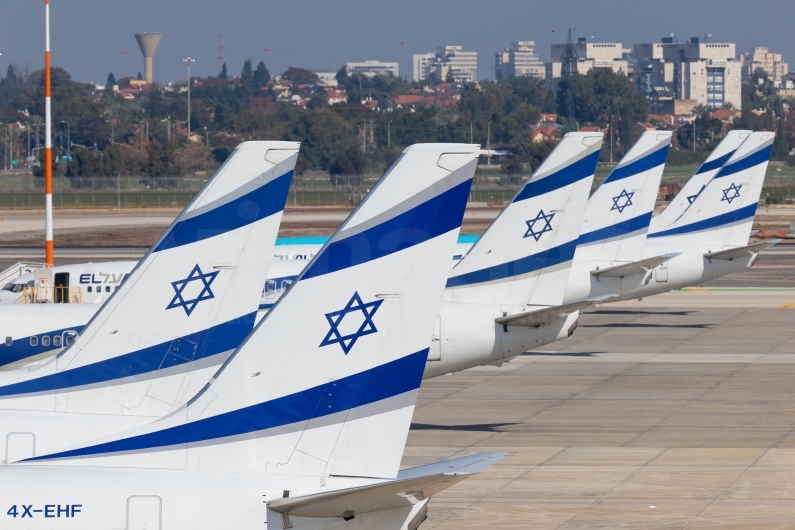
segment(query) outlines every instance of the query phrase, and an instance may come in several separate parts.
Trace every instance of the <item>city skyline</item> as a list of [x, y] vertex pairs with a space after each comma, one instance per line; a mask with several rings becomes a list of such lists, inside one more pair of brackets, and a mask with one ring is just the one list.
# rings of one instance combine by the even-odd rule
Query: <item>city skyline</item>
[[[788, 22], [795, 10], [791, 2], [776, 0], [757, 2], [757, 12], [784, 15], [766, 17], [751, 25], [717, 0], [706, 0], [695, 5], [679, 1], [669, 3], [640, 22], [637, 3], [623, 0], [596, 3], [579, 1], [562, 10], [552, 4], [529, 5], [505, 1], [490, 5], [493, 16], [488, 24], [460, 2], [419, 3], [414, 0], [402, 3], [400, 11], [353, 0], [332, 4], [309, 4], [290, 13], [252, 0], [228, 0], [222, 13], [180, 0], [166, 4], [143, 0], [132, 4], [104, 3], [88, 0], [60, 5], [57, 0], [51, 5], [53, 64], [67, 69], [77, 81], [103, 83], [111, 70], [117, 78], [143, 73], [143, 59], [132, 34], [161, 32], [163, 39], [154, 58], [154, 80], [164, 83], [187, 77], [182, 59], [189, 55], [195, 59], [192, 75], [207, 76], [218, 74], [218, 34], [225, 34], [225, 57], [230, 75], [238, 75], [246, 58], [265, 62], [272, 73], [280, 73], [291, 65], [316, 70], [335, 70], [351, 61], [379, 60], [399, 62], [401, 74], [411, 77], [412, 55], [434, 50], [437, 46], [456, 45], [478, 53], [478, 79], [494, 79], [493, 55], [514, 41], [533, 40], [540, 60], [550, 61], [550, 45], [564, 43], [570, 25], [573, 37], [593, 37], [595, 42], [619, 42], [629, 49], [641, 42], [656, 42], [673, 32], [681, 41], [711, 33], [713, 42], [736, 42], [738, 55], [755, 46], [765, 46], [791, 63], [795, 53], [788, 41]], [[0, 34], [0, 67], [3, 73], [11, 62], [34, 71], [43, 66], [43, 4], [12, 0], [3, 7], [8, 20], [24, 20], [19, 24], [12, 24]], [[271, 12], [284, 20], [267, 22]]]

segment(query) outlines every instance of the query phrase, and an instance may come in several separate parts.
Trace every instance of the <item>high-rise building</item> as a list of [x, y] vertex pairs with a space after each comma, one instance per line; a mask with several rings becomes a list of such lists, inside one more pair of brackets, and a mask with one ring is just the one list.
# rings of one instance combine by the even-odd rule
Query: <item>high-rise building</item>
[[783, 79], [788, 74], [788, 64], [782, 60], [782, 55], [769, 52], [767, 47], [753, 47], [749, 53], [741, 55], [742, 67], [742, 78], [749, 78], [758, 69], [763, 70], [776, 87], [780, 87]]
[[399, 65], [397, 62], [383, 62], [375, 60], [367, 60], [362, 62], [348, 62], [346, 65], [346, 70], [349, 75], [360, 73], [367, 77], [373, 77], [377, 75], [391, 75], [398, 78], [399, 69], [398, 71]]
[[[664, 38], [661, 43], [643, 44], [635, 44], [635, 52], [637, 67], [635, 73], [636, 85], [654, 102], [656, 94], [665, 94], [666, 100], [691, 101], [695, 105], [703, 105], [711, 107], [720, 107], [726, 104], [730, 104], [739, 109], [741, 105], [741, 64], [736, 60], [735, 43], [723, 43], [700, 42], [699, 38], [693, 38], [687, 43], [674, 43], [672, 38]], [[654, 110], [666, 111], [662, 108]]]
[[413, 55], [413, 76], [415, 82], [421, 81], [433, 74], [439, 82], [451, 79], [456, 83], [467, 83], [477, 81], [477, 52], [464, 52], [462, 46], [448, 46], [438, 47], [436, 53], [417, 54]]
[[[587, 38], [579, 38], [577, 43], [573, 44], [576, 61], [576, 73], [583, 75], [596, 68], [605, 68], [624, 75], [629, 75], [629, 66], [624, 57], [630, 50], [623, 48], [621, 43], [609, 43], [587, 42]], [[547, 81], [553, 81], [561, 77], [564, 67], [562, 59], [566, 51], [567, 44], [552, 44], [551, 49], [552, 62], [545, 64]]]
[[519, 41], [517, 42], [512, 42], [510, 47], [496, 54], [495, 69], [495, 75], [496, 79], [528, 76], [543, 79], [545, 76], [545, 66], [535, 54], [533, 41]]
[[418, 54], [413, 54], [413, 81], [418, 82], [422, 81], [428, 77], [432, 72], [432, 66], [436, 57], [436, 53], [428, 52], [430, 53]]

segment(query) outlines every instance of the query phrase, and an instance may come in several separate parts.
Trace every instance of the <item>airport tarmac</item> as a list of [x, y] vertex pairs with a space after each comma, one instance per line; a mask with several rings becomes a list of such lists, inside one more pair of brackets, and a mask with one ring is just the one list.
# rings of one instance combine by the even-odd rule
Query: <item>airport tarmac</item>
[[406, 466], [485, 451], [509, 451], [511, 456], [433, 498], [423, 529], [573, 529], [586, 528], [769, 529], [795, 528], [795, 326], [795, 290], [713, 289], [669, 293], [643, 300], [601, 306], [584, 314], [574, 336], [496, 367], [479, 368], [423, 382], [404, 458]]

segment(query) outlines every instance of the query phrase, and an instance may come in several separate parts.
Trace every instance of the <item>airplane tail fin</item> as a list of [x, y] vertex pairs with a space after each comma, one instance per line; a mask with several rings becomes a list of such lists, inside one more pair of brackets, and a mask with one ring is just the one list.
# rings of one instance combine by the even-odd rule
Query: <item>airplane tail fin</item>
[[594, 175], [603, 138], [602, 133], [568, 133], [465, 256], [455, 266], [447, 283], [448, 290], [452, 290], [452, 300], [461, 303], [489, 303], [518, 306], [528, 304], [557, 305], [561, 303], [584, 212]]
[[621, 262], [631, 262], [640, 260], [671, 140], [672, 132], [650, 131], [642, 135], [588, 200], [575, 254], [575, 260], [607, 262], [611, 264]]
[[478, 157], [480, 146], [456, 144], [423, 144], [410, 146], [329, 240], [286, 293], [211, 380], [183, 409], [143, 427], [32, 459], [39, 462], [82, 462], [91, 458], [91, 465], [184, 468], [214, 471], [260, 472], [318, 477], [341, 476], [394, 478], [397, 474], [444, 289]]
[[16, 407], [28, 396], [56, 395], [56, 410], [64, 412], [97, 411], [95, 400], [68, 399], [71, 391], [93, 389], [128, 409], [139, 408], [146, 398], [150, 398], [153, 415], [161, 415], [170, 411], [176, 402], [183, 380], [178, 378], [164, 386], [158, 378], [161, 373], [185, 377], [190, 369], [204, 364], [219, 365], [253, 329], [261, 288], [264, 283], [297, 158], [299, 144], [294, 142], [245, 142], [240, 144], [88, 323], [72, 345], [50, 361], [37, 367], [4, 373], [0, 381], [0, 397], [8, 399], [7, 406]]
[[691, 206], [674, 222], [661, 230], [648, 233], [647, 240], [654, 246], [664, 246], [667, 252], [681, 251], [688, 247], [716, 251], [727, 247], [740, 246], [747, 244], [769, 161], [775, 134], [771, 132], [754, 132], [748, 137], [698, 195]]
[[692, 203], [707, 184], [718, 172], [751, 133], [749, 130], [733, 130], [729, 132], [681, 189], [668, 206], [658, 215], [651, 220], [650, 231], [656, 232], [676, 221]]

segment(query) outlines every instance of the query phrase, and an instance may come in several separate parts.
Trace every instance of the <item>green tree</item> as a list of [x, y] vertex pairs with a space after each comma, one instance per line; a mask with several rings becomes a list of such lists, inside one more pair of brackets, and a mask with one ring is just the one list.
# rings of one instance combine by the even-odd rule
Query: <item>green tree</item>
[[241, 85], [245, 87], [250, 87], [252, 83], [253, 74], [252, 67], [252, 62], [250, 58], [249, 58], [244, 61], [244, 65], [241, 74]]
[[772, 149], [771, 159], [779, 161], [786, 161], [790, 155], [789, 156], [790, 148], [784, 131], [783, 122], [783, 118], [780, 118]]
[[318, 82], [318, 78], [316, 74], [306, 69], [295, 67], [288, 67], [286, 71], [282, 75], [282, 79], [286, 82], [294, 84], [313, 84]]
[[227, 80], [228, 76], [226, 63], [224, 62], [223, 61], [221, 71], [218, 76], [220, 79]]
[[114, 72], [110, 72], [107, 78], [107, 80], [106, 85], [111, 86], [111, 87], [117, 84], [116, 79], [113, 73]]
[[264, 62], [260, 61], [257, 66], [253, 74], [252, 80], [252, 84], [256, 87], [262, 87], [267, 85], [270, 81], [270, 74]]

